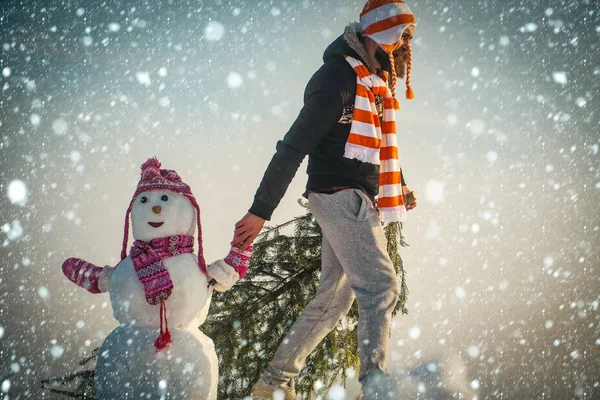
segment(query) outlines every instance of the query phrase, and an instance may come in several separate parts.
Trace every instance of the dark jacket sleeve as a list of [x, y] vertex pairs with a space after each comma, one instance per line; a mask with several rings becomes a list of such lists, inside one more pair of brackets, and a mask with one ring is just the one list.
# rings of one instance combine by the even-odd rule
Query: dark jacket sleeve
[[344, 60], [340, 62], [330, 62], [325, 64], [313, 75], [306, 88], [304, 98], [304, 105], [295, 121], [282, 140], [277, 143], [276, 152], [267, 168], [256, 194], [249, 212], [269, 221], [273, 212], [280, 202], [304, 158], [333, 128], [341, 116], [345, 102], [349, 98], [351, 89], [356, 87], [356, 76], [350, 66]]

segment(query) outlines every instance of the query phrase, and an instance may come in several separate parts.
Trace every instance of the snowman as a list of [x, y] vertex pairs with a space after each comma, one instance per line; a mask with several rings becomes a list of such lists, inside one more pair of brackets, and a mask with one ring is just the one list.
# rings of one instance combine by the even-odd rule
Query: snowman
[[[223, 291], [230, 289], [236, 281], [245, 275], [250, 257], [250, 250], [243, 252], [233, 247], [227, 257], [214, 263], [207, 268], [203, 254], [199, 207], [188, 185], [184, 183], [175, 171], [162, 169], [159, 160], [152, 158], [142, 165], [141, 178], [126, 214], [121, 262], [115, 267], [99, 267], [77, 258], [68, 259], [63, 265], [63, 272], [71, 281], [93, 293], [109, 293], [114, 317], [121, 324], [109, 334], [100, 349], [95, 374], [95, 385], [99, 399], [216, 399], [218, 379], [218, 362], [213, 342], [198, 329], [206, 319], [213, 289]], [[128, 256], [127, 247], [130, 215], [134, 241]], [[193, 254], [194, 232], [198, 226], [198, 255]]]

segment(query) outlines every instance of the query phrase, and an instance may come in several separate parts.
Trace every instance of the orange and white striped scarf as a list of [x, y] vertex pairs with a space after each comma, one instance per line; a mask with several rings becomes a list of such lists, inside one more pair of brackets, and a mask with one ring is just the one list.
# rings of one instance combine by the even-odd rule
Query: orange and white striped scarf
[[[377, 202], [377, 206], [380, 211], [380, 219], [386, 223], [391, 222], [404, 221], [407, 213], [401, 186], [402, 179], [397, 144], [395, 117], [395, 111], [400, 108], [398, 101], [395, 97], [385, 81], [377, 75], [371, 73], [362, 62], [349, 56], [345, 56], [346, 61], [352, 66], [357, 75], [357, 83], [355, 104], [350, 132], [345, 148], [344, 158], [357, 159], [363, 162], [380, 165], [379, 195]], [[381, 124], [375, 101], [375, 95], [380, 95], [384, 97], [384, 105], [383, 120]]]

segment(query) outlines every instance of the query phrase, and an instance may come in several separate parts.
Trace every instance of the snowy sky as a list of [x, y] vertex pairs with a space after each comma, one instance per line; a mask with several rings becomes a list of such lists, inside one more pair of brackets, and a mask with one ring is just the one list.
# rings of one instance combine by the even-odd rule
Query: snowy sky
[[[0, 227], [0, 389], [12, 395], [37, 392], [39, 379], [75, 370], [76, 361], [99, 344], [115, 325], [106, 296], [93, 296], [73, 287], [61, 274], [60, 265], [67, 257], [78, 256], [100, 265], [118, 262], [125, 211], [139, 177], [139, 165], [150, 156], [157, 156], [167, 168], [176, 169], [192, 187], [201, 206], [207, 260], [225, 256], [234, 223], [245, 214], [278, 139], [284, 135], [300, 109], [305, 84], [320, 65], [323, 51], [361, 11], [363, 1], [127, 1], [39, 1], [3, 1], [0, 7]], [[457, 384], [444, 383], [446, 390], [477, 393], [486, 398], [590, 398], [600, 393], [600, 226], [599, 100], [600, 92], [600, 6], [597, 1], [523, 1], [426, 0], [408, 2], [419, 21], [413, 45], [413, 86], [417, 99], [402, 103], [398, 118], [401, 159], [409, 186], [418, 192], [421, 202], [406, 224], [405, 234], [410, 246], [403, 254], [411, 291], [408, 315], [396, 319], [390, 347], [389, 368], [398, 373], [422, 366], [432, 374], [431, 362], [453, 371]], [[306, 181], [303, 165], [272, 221], [282, 222], [302, 212], [296, 203]], [[410, 390], [433, 390], [426, 378], [412, 378]]]

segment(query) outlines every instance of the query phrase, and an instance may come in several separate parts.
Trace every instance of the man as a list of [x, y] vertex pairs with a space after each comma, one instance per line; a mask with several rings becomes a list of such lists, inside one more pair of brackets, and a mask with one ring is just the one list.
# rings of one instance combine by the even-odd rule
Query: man
[[398, 159], [394, 113], [399, 107], [395, 94], [397, 76], [403, 79], [406, 70], [407, 98], [413, 97], [410, 81], [411, 51], [410, 45], [416, 21], [408, 6], [402, 0], [369, 0], [361, 13], [360, 22], [347, 26], [345, 32], [325, 50], [323, 66], [313, 75], [306, 88], [303, 108], [287, 134], [277, 145], [277, 150], [265, 173], [248, 214], [236, 224], [234, 244], [244, 249], [252, 243], [281, 200], [304, 157], [309, 153], [307, 195], [313, 213], [323, 232], [321, 277], [318, 291], [280, 345], [273, 360], [253, 389], [253, 399], [272, 399], [273, 392], [282, 391], [285, 399], [297, 399], [293, 387], [293, 379], [301, 370], [306, 358], [347, 312], [356, 296], [359, 310], [358, 332], [362, 394], [365, 399], [385, 398], [387, 390], [376, 390], [386, 379], [384, 368], [392, 313], [398, 297], [398, 283], [392, 263], [388, 256], [381, 222], [402, 221], [407, 211], [416, 207], [416, 200], [406, 204], [404, 195], [410, 192], [403, 178]]

